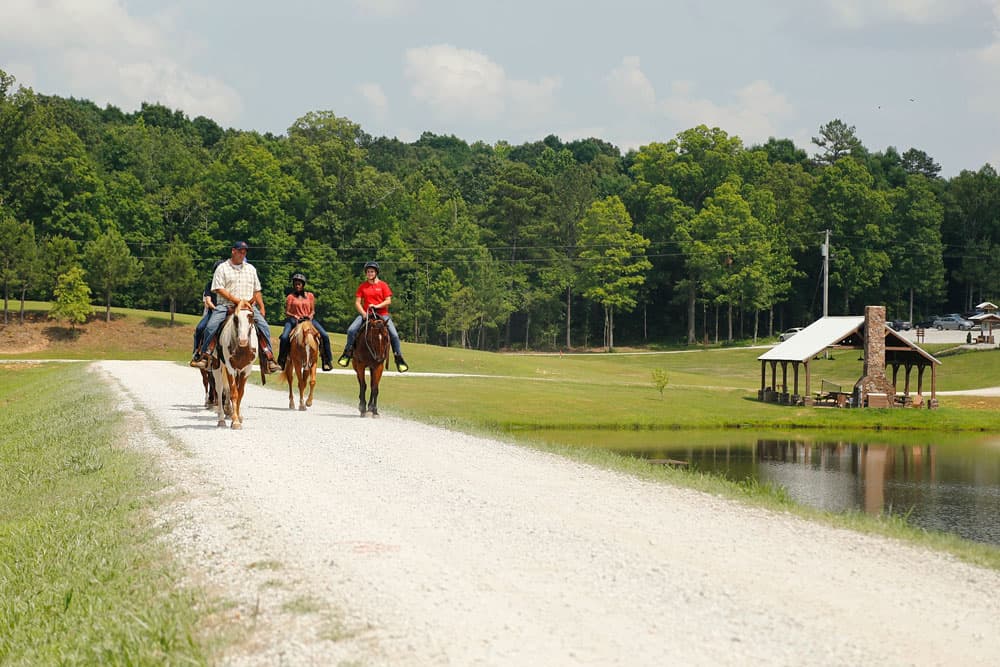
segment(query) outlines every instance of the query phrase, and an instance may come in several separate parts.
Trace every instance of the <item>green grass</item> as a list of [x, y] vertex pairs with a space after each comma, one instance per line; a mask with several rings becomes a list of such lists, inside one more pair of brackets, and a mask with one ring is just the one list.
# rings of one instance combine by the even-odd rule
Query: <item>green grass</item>
[[149, 521], [156, 482], [147, 457], [122, 449], [124, 426], [107, 388], [78, 364], [5, 369], [0, 376], [0, 664], [110, 664], [115, 665], [206, 664], [210, 659], [195, 628], [206, 605], [198, 592], [181, 584]]
[[[407, 357], [413, 371], [450, 372], [484, 374], [490, 377], [385, 377], [379, 403], [396, 411], [440, 423], [467, 428], [506, 431], [576, 428], [626, 430], [701, 428], [969, 430], [1000, 431], [1000, 410], [968, 409], [966, 399], [940, 396], [941, 409], [846, 410], [783, 406], [756, 401], [756, 391], [759, 386], [759, 349], [732, 349], [636, 355], [506, 355], [408, 344]], [[963, 389], [1000, 384], [1000, 351], [959, 353], [947, 358], [938, 378], [938, 390]], [[814, 360], [814, 381], [825, 378], [851, 385], [861, 373], [856, 354], [839, 353], [833, 361]], [[355, 403], [358, 385], [351, 375], [322, 375], [316, 391]], [[652, 376], [653, 369], [663, 369], [670, 377], [661, 399]]]

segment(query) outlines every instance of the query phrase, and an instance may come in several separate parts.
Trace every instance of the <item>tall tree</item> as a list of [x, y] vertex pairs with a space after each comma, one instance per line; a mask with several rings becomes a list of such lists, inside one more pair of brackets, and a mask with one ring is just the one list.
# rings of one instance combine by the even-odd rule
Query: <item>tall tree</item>
[[909, 321], [914, 320], [914, 299], [917, 294], [932, 304], [943, 297], [944, 271], [941, 229], [944, 217], [943, 206], [937, 199], [925, 176], [918, 174], [909, 177], [906, 187], [892, 194], [892, 232], [894, 237], [889, 249], [892, 270], [889, 274], [888, 286], [906, 299]]
[[815, 155], [816, 161], [821, 164], [832, 165], [841, 158], [850, 155], [860, 157], [864, 150], [861, 142], [856, 135], [855, 126], [849, 126], [839, 119], [835, 119], [820, 127], [819, 136], [812, 138], [812, 143], [818, 147], [820, 152]]
[[817, 220], [816, 228], [830, 227], [834, 233], [831, 242], [833, 250], [833, 260], [830, 265], [830, 279], [832, 284], [841, 289], [843, 297], [843, 314], [851, 314], [851, 299], [880, 284], [890, 262], [887, 250], [887, 235], [886, 222], [890, 210], [884, 192], [874, 190], [874, 178], [859, 161], [849, 157], [840, 159], [822, 172], [813, 195], [813, 206]]
[[85, 244], [84, 251], [84, 262], [87, 269], [88, 280], [104, 297], [106, 309], [106, 321], [111, 322], [110, 310], [112, 297], [117, 290], [128, 285], [139, 276], [142, 265], [132, 254], [117, 228], [112, 228]]
[[581, 261], [585, 287], [583, 294], [585, 298], [601, 305], [604, 312], [604, 346], [610, 352], [614, 347], [614, 312], [631, 312], [637, 304], [637, 288], [645, 281], [645, 274], [652, 266], [644, 254], [650, 241], [633, 231], [633, 223], [621, 199], [614, 196], [592, 203], [580, 223]]
[[5, 325], [9, 323], [9, 299], [12, 288], [29, 283], [35, 259], [36, 250], [33, 226], [29, 223], [17, 222], [7, 208], [0, 205], [0, 282], [3, 292], [3, 321]]
[[201, 281], [195, 270], [191, 248], [185, 243], [178, 239], [174, 239], [167, 245], [165, 254], [158, 261], [158, 269], [159, 288], [162, 295], [169, 301], [170, 325], [174, 324], [174, 317], [178, 300], [190, 299], [199, 292]]

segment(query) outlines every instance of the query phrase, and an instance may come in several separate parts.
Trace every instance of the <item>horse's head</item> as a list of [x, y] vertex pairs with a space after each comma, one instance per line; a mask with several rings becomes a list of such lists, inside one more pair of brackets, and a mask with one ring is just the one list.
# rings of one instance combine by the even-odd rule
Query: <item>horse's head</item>
[[360, 339], [355, 348], [355, 355], [366, 366], [381, 364], [387, 358], [390, 341], [388, 327], [385, 321], [379, 317], [367, 318], [360, 333]]
[[245, 348], [249, 346], [253, 343], [252, 347], [256, 348], [256, 333], [254, 325], [254, 313], [250, 304], [245, 301], [240, 301], [234, 314], [234, 318], [237, 334], [236, 339], [240, 348]]

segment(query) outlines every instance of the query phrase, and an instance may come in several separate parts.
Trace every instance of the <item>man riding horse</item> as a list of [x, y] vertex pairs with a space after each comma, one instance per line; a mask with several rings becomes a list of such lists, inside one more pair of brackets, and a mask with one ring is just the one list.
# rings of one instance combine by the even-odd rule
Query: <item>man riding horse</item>
[[379, 264], [371, 260], [364, 265], [366, 279], [356, 290], [355, 307], [359, 314], [348, 329], [346, 345], [343, 353], [338, 360], [338, 364], [344, 367], [348, 365], [353, 354], [355, 338], [370, 309], [374, 309], [378, 317], [386, 323], [388, 330], [397, 368], [400, 373], [408, 371], [408, 366], [402, 355], [399, 335], [389, 314], [388, 307], [391, 303], [392, 292], [387, 283], [379, 279]]
[[241, 301], [253, 303], [254, 320], [261, 342], [260, 348], [262, 369], [268, 373], [280, 371], [280, 366], [274, 361], [270, 337], [269, 325], [265, 319], [265, 307], [261, 291], [261, 285], [255, 267], [245, 260], [249, 248], [245, 241], [235, 241], [231, 249], [231, 258], [218, 266], [214, 272], [211, 289], [218, 297], [218, 303], [207, 322], [200, 358], [192, 361], [190, 365], [197, 368], [206, 369], [210, 368], [210, 358], [209, 349], [225, 319], [229, 310], [236, 307]]

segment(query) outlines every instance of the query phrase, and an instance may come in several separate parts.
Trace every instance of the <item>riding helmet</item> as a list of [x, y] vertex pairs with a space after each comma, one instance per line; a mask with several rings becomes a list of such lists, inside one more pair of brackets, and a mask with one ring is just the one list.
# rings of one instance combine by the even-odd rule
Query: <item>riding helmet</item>
[[296, 273], [291, 276], [291, 282], [300, 281], [305, 285], [307, 281], [305, 276], [301, 273]]
[[365, 271], [370, 268], [374, 268], [377, 274], [381, 271], [378, 263], [374, 261], [368, 261], [364, 266]]

